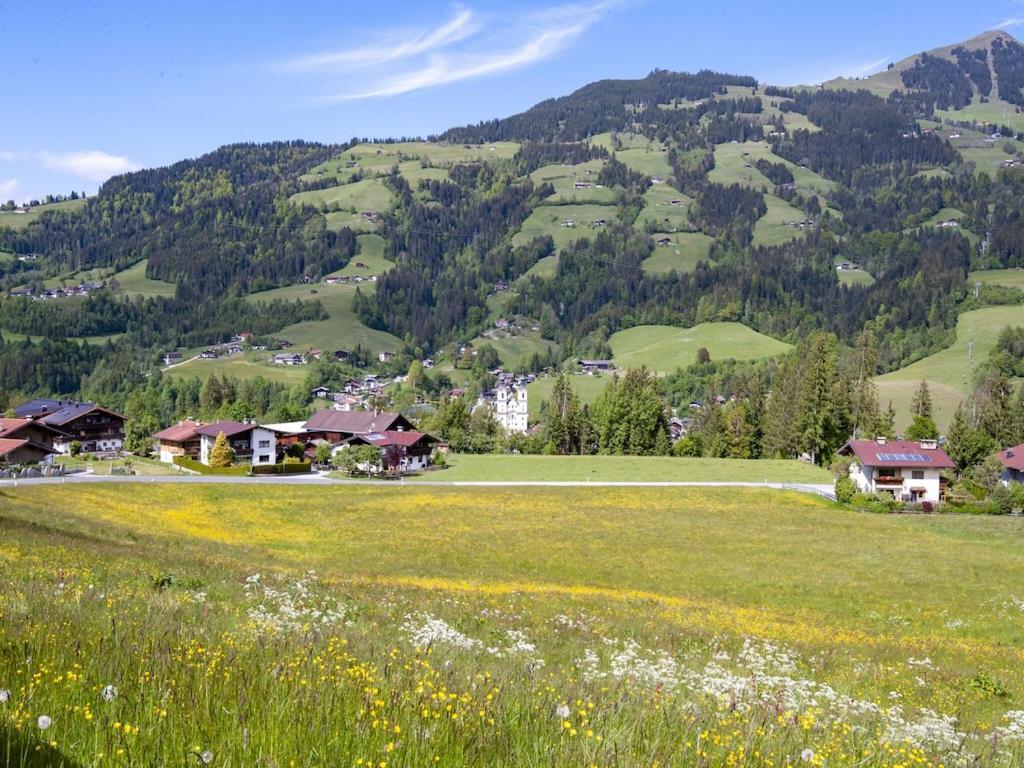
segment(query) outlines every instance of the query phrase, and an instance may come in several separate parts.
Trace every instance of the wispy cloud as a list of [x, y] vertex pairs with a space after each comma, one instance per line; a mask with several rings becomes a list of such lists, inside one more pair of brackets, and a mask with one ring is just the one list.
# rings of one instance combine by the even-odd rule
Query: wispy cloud
[[19, 184], [18, 179], [14, 178], [6, 180], [0, 180], [0, 201], [5, 201], [12, 198], [14, 196]]
[[14, 152], [5, 150], [0, 150], [0, 162], [12, 161], [16, 158], [16, 154]]
[[102, 182], [115, 175], [137, 170], [142, 166], [128, 158], [96, 150], [80, 152], [60, 153], [45, 151], [36, 153], [35, 157], [40, 164], [47, 168], [64, 171], [93, 181]]
[[1001, 30], [1017, 26], [1024, 25], [1024, 17], [1008, 17], [998, 23], [994, 27], [994, 29]]
[[[318, 74], [345, 75], [344, 83], [360, 82], [362, 88], [340, 90], [333, 82], [325, 85], [333, 91], [325, 97], [326, 102], [386, 97], [492, 75], [528, 66], [552, 57], [566, 49], [588, 29], [629, 0], [603, 0], [595, 3], [563, 5], [517, 16], [480, 15], [471, 9], [458, 7], [453, 16], [442, 23], [413, 31], [392, 30], [381, 33], [377, 40], [351, 49], [299, 56], [282, 63], [284, 71]], [[357, 72], [358, 78], [346, 76]]]

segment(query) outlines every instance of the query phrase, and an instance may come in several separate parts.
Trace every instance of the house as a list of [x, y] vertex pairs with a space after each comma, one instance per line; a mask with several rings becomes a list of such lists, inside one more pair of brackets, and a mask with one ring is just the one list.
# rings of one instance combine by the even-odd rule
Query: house
[[301, 355], [294, 353], [280, 353], [273, 356], [271, 362], [276, 365], [301, 365], [305, 364], [305, 360]]
[[175, 456], [180, 456], [199, 461], [200, 451], [200, 437], [196, 430], [205, 425], [197, 420], [185, 419], [154, 434], [153, 438], [158, 442], [159, 460], [165, 463], [174, 463]]
[[334, 398], [334, 402], [331, 408], [337, 411], [348, 412], [356, 410], [362, 403], [361, 399], [353, 395], [336, 394]]
[[378, 358], [379, 362], [384, 363], [388, 362], [394, 357], [394, 353], [389, 351], [383, 351], [378, 354]]
[[662, 237], [656, 240], [656, 244], [661, 247], [667, 247], [672, 245], [672, 239], [669, 237]]
[[342, 362], [347, 361], [350, 355], [349, 351], [342, 349], [337, 350], [333, 353], [333, 357], [335, 361]]
[[889, 493], [896, 499], [909, 502], [939, 502], [945, 498], [946, 482], [941, 476], [941, 470], [955, 468], [955, 464], [934, 440], [911, 441], [901, 440], [891, 440], [881, 437], [874, 440], [851, 440], [839, 450], [839, 454], [853, 459], [850, 469], [850, 477], [862, 493]]
[[329, 388], [321, 386], [311, 389], [311, 397], [315, 398], [326, 399], [331, 399], [331, 392]]
[[1004, 484], [1011, 482], [1024, 482], [1024, 443], [1004, 450], [996, 454], [996, 458], [1003, 464], [1004, 469], [1001, 479]]
[[402, 415], [395, 413], [377, 413], [370, 411], [340, 411], [332, 409], [325, 409], [317, 412], [305, 423], [304, 428], [310, 433], [316, 433], [320, 437], [334, 444], [340, 443], [355, 435], [393, 431], [415, 431], [414, 425]]
[[39, 398], [15, 408], [15, 417], [36, 419], [60, 431], [62, 435], [54, 440], [53, 447], [58, 453], [68, 453], [72, 442], [77, 441], [85, 453], [119, 451], [123, 448], [125, 433], [125, 417], [113, 411], [91, 403]]
[[422, 367], [425, 369], [430, 369], [434, 367], [435, 361], [431, 358], [424, 358], [421, 362]]
[[610, 360], [600, 360], [580, 359], [579, 363], [585, 373], [592, 374], [599, 371], [608, 371], [613, 369], [615, 364]]
[[0, 418], [0, 464], [21, 464], [52, 463], [52, 456], [57, 452], [54, 447], [55, 441], [66, 436], [63, 432], [36, 419], [24, 418]]
[[210, 456], [218, 435], [224, 433], [230, 446], [234, 450], [236, 463], [249, 463], [253, 466], [276, 463], [277, 442], [276, 433], [264, 427], [256, 425], [254, 421], [240, 422], [225, 420], [216, 422], [194, 429], [200, 440], [199, 461], [206, 465], [210, 465]]
[[494, 323], [495, 327], [500, 330], [508, 330], [510, 326], [510, 322], [504, 318], [499, 318]]
[[183, 360], [183, 355], [181, 352], [173, 351], [164, 354], [163, 359], [164, 365], [168, 366], [179, 363]]
[[429, 465], [434, 446], [439, 442], [437, 438], [423, 432], [398, 430], [389, 430], [382, 432], [355, 435], [344, 442], [342, 449], [346, 446], [365, 445], [372, 445], [381, 449], [382, 469], [389, 471], [408, 472], [425, 468]]

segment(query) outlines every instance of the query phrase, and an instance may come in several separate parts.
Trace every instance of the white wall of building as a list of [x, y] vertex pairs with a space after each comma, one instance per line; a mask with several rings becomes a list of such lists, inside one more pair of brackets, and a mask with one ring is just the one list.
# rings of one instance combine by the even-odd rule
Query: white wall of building
[[[850, 477], [863, 493], [894, 492], [897, 499], [909, 499], [914, 488], [925, 489], [924, 494], [919, 495], [919, 501], [939, 502], [941, 491], [940, 469], [918, 468], [895, 468], [895, 473], [902, 478], [902, 485], [878, 485], [878, 468], [861, 467], [857, 462], [850, 466]], [[920, 477], [915, 477], [913, 473], [920, 473]]]

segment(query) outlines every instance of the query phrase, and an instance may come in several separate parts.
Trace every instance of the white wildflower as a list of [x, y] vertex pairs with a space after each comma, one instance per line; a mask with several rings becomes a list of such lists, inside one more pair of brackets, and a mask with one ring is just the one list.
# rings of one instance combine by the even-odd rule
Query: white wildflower
[[118, 694], [118, 689], [112, 685], [107, 685], [102, 689], [101, 696], [105, 702], [110, 702], [117, 698]]
[[199, 757], [203, 764], [209, 764], [213, 762], [214, 756], [213, 752], [209, 750], [204, 750], [199, 756]]
[[45, 715], [40, 715], [37, 720], [37, 726], [39, 730], [45, 730], [49, 728], [52, 724], [52, 720], [49, 716]]
[[9, 702], [10, 698], [10, 691], [6, 689], [0, 689], [0, 704], [5, 704]]
[[555, 712], [558, 718], [563, 719], [567, 719], [570, 715], [570, 709], [568, 705], [563, 703], [558, 705]]
[[464, 650], [477, 650], [483, 648], [483, 643], [479, 640], [471, 638], [459, 632], [449, 625], [442, 619], [426, 614], [419, 614], [415, 616], [407, 616], [402, 628], [411, 643], [415, 646], [423, 648], [433, 645], [445, 645]]
[[801, 752], [800, 759], [805, 762], [810, 762], [814, 760], [815, 754], [813, 750], [814, 749], [806, 748]]

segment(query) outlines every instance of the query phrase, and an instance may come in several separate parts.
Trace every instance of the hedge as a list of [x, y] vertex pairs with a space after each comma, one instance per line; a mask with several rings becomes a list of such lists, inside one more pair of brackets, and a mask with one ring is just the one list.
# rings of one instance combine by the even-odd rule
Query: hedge
[[252, 474], [257, 475], [286, 474], [294, 474], [309, 473], [311, 470], [311, 462], [290, 462], [286, 463], [267, 465], [256, 465], [251, 468]]
[[203, 464], [199, 461], [182, 456], [175, 456], [173, 460], [175, 464], [183, 468], [205, 475], [245, 476], [249, 474], [250, 467], [246, 466], [216, 467], [211, 467]]

